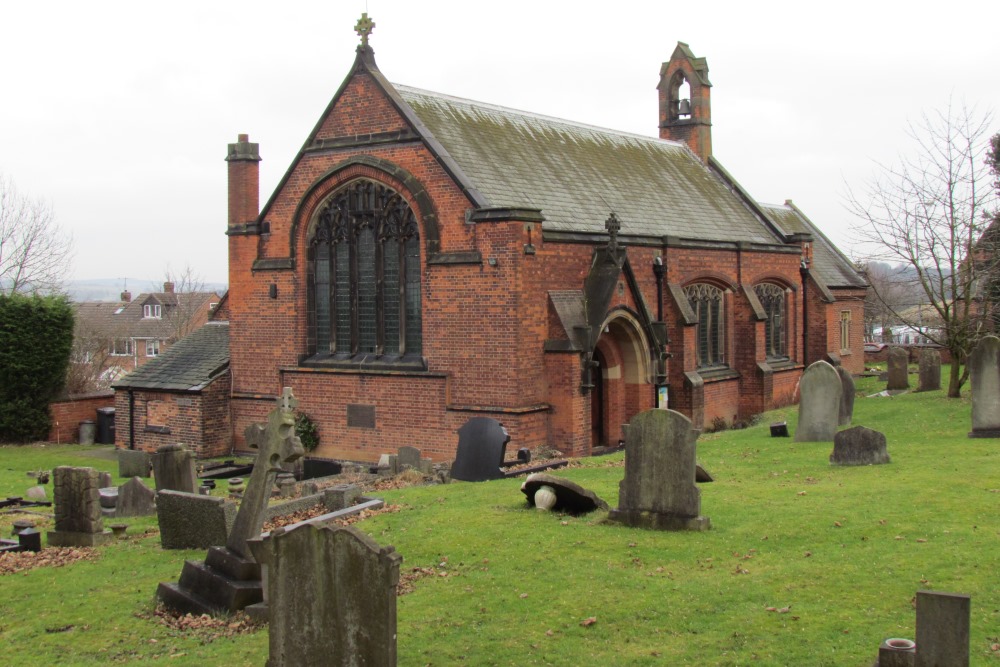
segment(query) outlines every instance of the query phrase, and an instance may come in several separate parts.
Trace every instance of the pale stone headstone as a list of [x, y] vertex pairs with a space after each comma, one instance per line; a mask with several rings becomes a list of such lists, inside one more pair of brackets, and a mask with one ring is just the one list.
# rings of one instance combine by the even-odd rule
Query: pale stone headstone
[[55, 530], [48, 533], [48, 545], [53, 546], [94, 546], [110, 542], [112, 538], [111, 532], [104, 529], [100, 501], [98, 471], [92, 468], [60, 466], [54, 469], [53, 490], [55, 510]]
[[836, 433], [834, 439], [834, 449], [829, 458], [832, 465], [854, 466], [882, 464], [891, 462], [887, 451], [885, 434], [862, 426], [856, 426]]
[[235, 520], [237, 509], [236, 503], [226, 498], [166, 490], [156, 494], [156, 511], [160, 530], [161, 546], [165, 549], [206, 549], [212, 546], [224, 544]]
[[100, 488], [107, 488], [112, 486], [112, 477], [111, 472], [99, 471], [99, 484]]
[[916, 667], [968, 667], [970, 660], [970, 622], [971, 600], [969, 595], [928, 591], [916, 591]]
[[26, 492], [26, 496], [29, 500], [34, 501], [46, 501], [46, 495], [45, 488], [41, 486], [36, 485], [28, 488]]
[[399, 470], [403, 470], [408, 467], [419, 470], [421, 466], [421, 452], [418, 448], [409, 446], [399, 447], [397, 458], [397, 465]]
[[854, 380], [850, 372], [841, 365], [835, 367], [842, 384], [842, 392], [838, 420], [838, 426], [848, 426], [852, 423], [854, 405], [856, 394], [856, 388]]
[[156, 513], [155, 501], [157, 492], [145, 485], [139, 477], [134, 477], [118, 488], [118, 497], [115, 517], [122, 518], [152, 515]]
[[979, 341], [968, 360], [970, 375], [972, 410], [972, 430], [968, 437], [1000, 438], [1000, 338], [993, 336], [986, 336]]
[[894, 347], [889, 349], [887, 356], [887, 367], [888, 371], [887, 390], [904, 390], [909, 389], [908, 366], [909, 357], [908, 353], [904, 348]]
[[483, 481], [503, 478], [504, 474], [500, 467], [504, 461], [506, 445], [510, 440], [510, 436], [499, 421], [486, 417], [475, 417], [468, 420], [458, 431], [459, 439], [455, 460], [451, 468], [451, 479], [463, 481]]
[[833, 366], [824, 361], [817, 361], [810, 365], [803, 374], [799, 386], [800, 399], [798, 424], [795, 434], [795, 441], [801, 442], [832, 441], [836, 433], [840, 417], [843, 388], [842, 380]]
[[921, 352], [919, 360], [918, 392], [941, 390], [941, 356], [939, 351], [934, 349], [926, 349]]
[[667, 409], [651, 409], [636, 415], [630, 422], [626, 434], [625, 477], [620, 483], [619, 507], [610, 511], [609, 518], [629, 525], [664, 530], [707, 530], [710, 526], [710, 519], [700, 516], [700, 492], [695, 483], [697, 430], [692, 429], [690, 419], [678, 412]]
[[158, 447], [156, 455], [152, 457], [153, 472], [157, 491], [168, 490], [182, 491], [188, 493], [196, 493], [198, 484], [193, 453], [188, 450], [181, 444], [170, 444]]
[[144, 451], [138, 450], [119, 449], [116, 453], [119, 465], [119, 477], [126, 478], [138, 477], [149, 478], [151, 469], [151, 459], [150, 454]]
[[550, 509], [576, 515], [591, 512], [598, 509], [609, 510], [608, 504], [595, 493], [567, 479], [544, 473], [534, 473], [529, 475], [522, 484], [521, 490], [527, 498], [528, 504], [541, 507], [541, 503], [537, 502], [538, 494], [541, 489], [550, 489], [553, 495], [553, 503], [545, 509]]
[[269, 607], [269, 667], [287, 667], [303, 665], [358, 666], [371, 665], [391, 667], [397, 664], [397, 587], [402, 556], [391, 546], [380, 547], [371, 537], [353, 528], [305, 523], [289, 529], [278, 528], [258, 542], [251, 542], [255, 557], [267, 569], [267, 599]]

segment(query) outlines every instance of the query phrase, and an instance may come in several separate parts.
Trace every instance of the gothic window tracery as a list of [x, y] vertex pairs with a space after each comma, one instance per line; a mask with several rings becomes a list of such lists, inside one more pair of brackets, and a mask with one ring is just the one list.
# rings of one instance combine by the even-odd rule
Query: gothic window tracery
[[421, 351], [421, 304], [419, 233], [417, 221], [408, 203], [399, 193], [380, 183], [366, 179], [356, 179], [333, 193], [321, 208], [309, 239], [311, 352], [317, 355], [332, 355], [336, 358], [418, 356]]
[[724, 290], [707, 283], [697, 283], [684, 288], [685, 295], [698, 320], [696, 327], [696, 360], [699, 368], [725, 365], [725, 307]]
[[786, 333], [787, 329], [786, 306], [786, 290], [780, 286], [772, 283], [760, 283], [753, 288], [767, 316], [765, 323], [765, 345], [767, 358], [787, 358]]

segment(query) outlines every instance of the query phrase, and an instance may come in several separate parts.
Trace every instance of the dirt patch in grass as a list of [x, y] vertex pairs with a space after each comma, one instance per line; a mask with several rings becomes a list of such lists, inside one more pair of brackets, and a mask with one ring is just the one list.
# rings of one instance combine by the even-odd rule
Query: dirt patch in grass
[[[263, 527], [263, 532], [269, 532], [277, 528], [294, 524], [321, 516], [330, 512], [322, 505], [318, 505], [311, 508], [267, 521]], [[383, 514], [395, 513], [407, 508], [402, 505], [387, 505], [377, 509], [365, 510], [359, 513], [334, 520], [335, 525], [346, 526], [362, 520]]]
[[229, 638], [254, 632], [260, 628], [261, 624], [257, 623], [245, 613], [241, 612], [220, 617], [214, 617], [207, 614], [198, 615], [188, 614], [177, 614], [159, 604], [152, 613], [142, 614], [136, 614], [137, 617], [153, 621], [177, 633], [197, 636], [204, 644], [222, 638]]
[[88, 547], [50, 547], [38, 552], [8, 552], [0, 553], [0, 576], [24, 572], [41, 567], [60, 567], [81, 561], [92, 561], [98, 559], [99, 553], [96, 549]]

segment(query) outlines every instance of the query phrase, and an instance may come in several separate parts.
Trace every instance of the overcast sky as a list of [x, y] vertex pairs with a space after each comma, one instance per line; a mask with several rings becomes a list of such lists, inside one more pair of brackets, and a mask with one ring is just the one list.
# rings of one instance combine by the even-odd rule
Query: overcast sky
[[52, 202], [58, 222], [73, 234], [76, 256], [68, 278], [125, 278], [137, 290], [188, 265], [206, 281], [227, 282], [226, 145], [244, 132], [261, 145], [261, 203], [265, 202], [353, 63], [358, 37], [352, 29], [363, 10], [377, 23], [371, 41], [379, 67], [390, 81], [600, 126], [656, 136], [658, 69], [681, 40], [708, 62], [712, 84], [713, 153], [759, 202], [793, 201], [843, 249], [850, 253], [853, 221], [843, 204], [848, 185], [858, 187], [871, 177], [874, 161], [890, 162], [910, 145], [904, 130], [924, 112], [964, 103], [984, 112], [1000, 112], [1000, 3], [995, 0], [820, 2], [607, 2], [391, 0], [270, 1], [70, 2], [5, 2], [0, 17], [0, 171], [15, 181], [20, 190]]

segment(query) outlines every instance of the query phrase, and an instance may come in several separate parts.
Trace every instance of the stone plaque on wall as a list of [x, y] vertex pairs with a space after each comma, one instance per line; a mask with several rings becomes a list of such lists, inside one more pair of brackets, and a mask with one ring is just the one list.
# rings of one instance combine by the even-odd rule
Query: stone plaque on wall
[[347, 423], [348, 427], [375, 429], [375, 418], [375, 406], [371, 405], [347, 404]]

